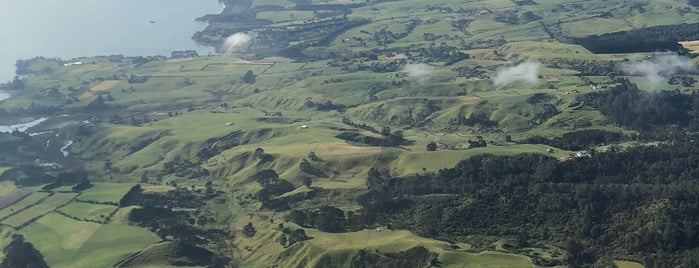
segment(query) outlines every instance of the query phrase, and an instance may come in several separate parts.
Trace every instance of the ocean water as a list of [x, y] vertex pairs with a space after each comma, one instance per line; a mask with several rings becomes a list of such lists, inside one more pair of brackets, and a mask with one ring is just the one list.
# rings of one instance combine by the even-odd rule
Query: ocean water
[[0, 83], [11, 80], [15, 74], [15, 63], [17, 59], [28, 59], [36, 56], [55, 57], [66, 59], [83, 56], [122, 54], [128, 56], [170, 55], [170, 51], [193, 49], [203, 55], [215, 52], [212, 48], [198, 45], [190, 38], [194, 33], [205, 28], [206, 23], [193, 21], [196, 17], [220, 12], [222, 7], [217, 0], [34, 0], [30, 1], [11, 0], [3, 2], [0, 12]]

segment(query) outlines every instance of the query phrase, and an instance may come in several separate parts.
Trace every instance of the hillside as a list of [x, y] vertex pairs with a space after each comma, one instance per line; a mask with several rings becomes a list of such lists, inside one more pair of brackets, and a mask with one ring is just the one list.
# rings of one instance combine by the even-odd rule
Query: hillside
[[692, 40], [699, 39], [699, 11], [692, 1], [500, 1], [467, 1], [225, 0], [222, 13], [201, 16], [210, 26], [192, 36], [198, 42], [216, 47], [218, 55], [198, 56], [175, 53], [169, 56], [129, 57], [114, 55], [66, 60], [40, 57], [18, 61], [16, 80], [0, 86], [12, 96], [0, 102], [0, 122], [15, 123], [40, 119], [35, 126], [0, 135], [0, 229], [6, 234], [0, 245], [31, 245], [51, 268], [90, 264], [124, 267], [562, 267], [691, 267], [699, 262], [697, 196], [699, 101], [695, 83], [698, 78]]

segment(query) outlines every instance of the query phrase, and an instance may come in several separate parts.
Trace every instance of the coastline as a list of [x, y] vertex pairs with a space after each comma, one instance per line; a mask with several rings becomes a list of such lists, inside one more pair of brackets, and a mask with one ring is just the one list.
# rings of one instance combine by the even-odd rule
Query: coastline
[[219, 44], [216, 42], [209, 39], [201, 38], [201, 35], [210, 31], [210, 28], [214, 26], [212, 22], [212, 18], [223, 15], [226, 11], [228, 7], [224, 1], [219, 1], [221, 8], [219, 12], [215, 14], [206, 14], [199, 17], [195, 18], [195, 21], [201, 21], [206, 23], [206, 27], [203, 29], [194, 33], [190, 38], [195, 41], [198, 45], [210, 47], [217, 53], [218, 53]]
[[[201, 44], [191, 39], [192, 34], [207, 27], [207, 23], [192, 21], [198, 16], [210, 13], [218, 13], [223, 6], [215, 0], [200, 1], [194, 0], [183, 0], [177, 4], [164, 0], [141, 1], [135, 0], [116, 0], [90, 1], [70, 0], [57, 6], [50, 4], [52, 0], [18, 1], [2, 11], [0, 23], [14, 27], [3, 27], [2, 34], [8, 40], [22, 40], [22, 42], [11, 42], [4, 44], [0, 59], [0, 83], [11, 81], [15, 75], [15, 64], [18, 59], [29, 59], [39, 56], [66, 59], [107, 55], [141, 56], [170, 55], [171, 51], [196, 50], [202, 56], [216, 51], [212, 46]], [[128, 17], [128, 20], [118, 19]], [[148, 23], [154, 20], [158, 23]]]

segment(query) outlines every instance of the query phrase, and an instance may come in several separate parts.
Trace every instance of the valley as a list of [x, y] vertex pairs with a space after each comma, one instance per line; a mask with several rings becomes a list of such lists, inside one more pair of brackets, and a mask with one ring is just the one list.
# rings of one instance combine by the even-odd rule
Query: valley
[[697, 199], [699, 100], [694, 40], [699, 40], [699, 11], [688, 1], [503, 1], [397, 1], [223, 0], [223, 12], [199, 17], [210, 26], [192, 36], [195, 41], [217, 48], [217, 55], [121, 56], [89, 56], [69, 60], [39, 57], [17, 61], [17, 78], [0, 86], [10, 97], [0, 100], [0, 126], [0, 159], [0, 239], [6, 259], [27, 241], [50, 267], [539, 267], [690, 267], [697, 264]]

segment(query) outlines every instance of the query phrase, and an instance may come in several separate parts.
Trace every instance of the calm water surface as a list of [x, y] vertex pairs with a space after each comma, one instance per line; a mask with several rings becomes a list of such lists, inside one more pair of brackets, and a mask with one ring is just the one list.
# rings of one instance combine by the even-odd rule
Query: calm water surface
[[194, 33], [206, 27], [205, 23], [193, 21], [195, 18], [206, 14], [219, 13], [222, 7], [217, 0], [30, 0], [10, 0], [3, 1], [0, 13], [0, 83], [11, 80], [14, 75], [14, 65], [17, 59], [28, 59], [36, 56], [57, 57], [68, 59], [75, 57], [120, 54], [132, 56], [170, 55], [173, 50], [195, 49], [201, 54], [213, 53], [213, 48], [198, 45], [190, 38]]

